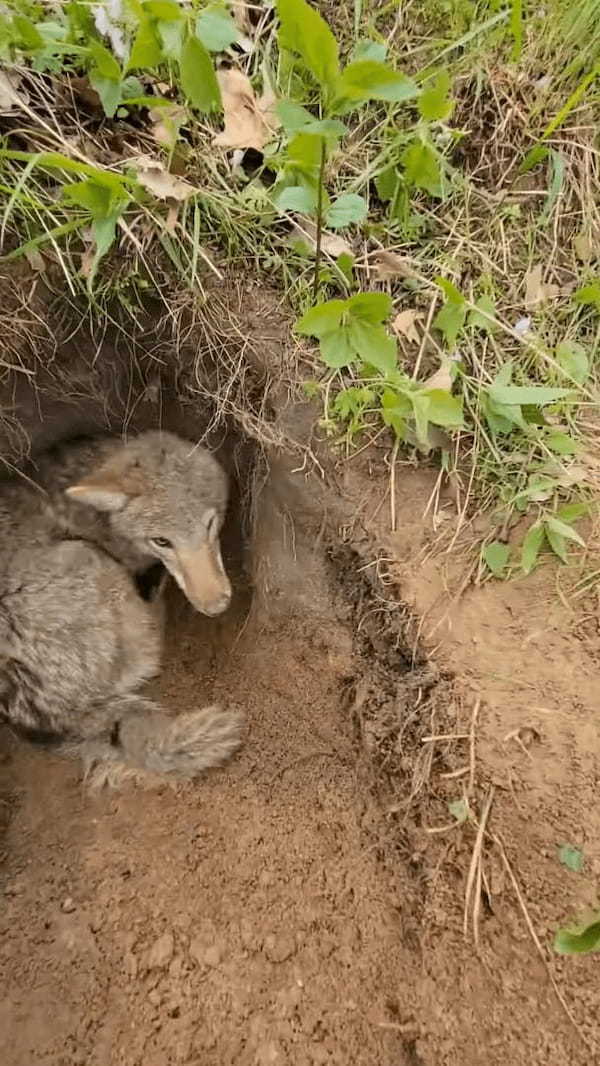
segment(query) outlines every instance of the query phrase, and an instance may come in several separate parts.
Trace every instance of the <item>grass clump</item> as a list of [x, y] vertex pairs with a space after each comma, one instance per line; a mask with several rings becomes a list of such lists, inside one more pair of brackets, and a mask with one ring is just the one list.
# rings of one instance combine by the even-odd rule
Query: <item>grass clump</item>
[[[73, 297], [84, 291], [99, 316], [115, 297], [134, 315], [148, 293], [160, 296], [164, 271], [191, 292], [201, 292], [205, 271], [220, 275], [223, 257], [277, 281], [298, 313], [297, 332], [318, 342], [321, 371], [314, 386], [324, 397], [323, 426], [346, 449], [371, 442], [418, 455], [436, 454], [456, 489], [460, 536], [475, 544], [470, 519], [482, 507], [495, 516], [487, 537], [476, 545], [483, 571], [502, 578], [518, 567], [529, 573], [545, 547], [567, 562], [569, 546], [582, 543], [576, 523], [592, 507], [596, 491], [597, 379], [600, 297], [600, 226], [596, 132], [600, 66], [600, 13], [596, 0], [551, 1], [543, 13], [535, 5], [467, 0], [430, 0], [417, 10], [364, 0], [351, 8], [286, 0], [271, 4], [180, 3], [175, 0], [115, 0], [92, 7], [77, 0], [64, 6], [13, 0], [1, 31], [3, 140], [0, 152], [3, 258], [54, 263]], [[526, 518], [516, 549], [506, 542]]]

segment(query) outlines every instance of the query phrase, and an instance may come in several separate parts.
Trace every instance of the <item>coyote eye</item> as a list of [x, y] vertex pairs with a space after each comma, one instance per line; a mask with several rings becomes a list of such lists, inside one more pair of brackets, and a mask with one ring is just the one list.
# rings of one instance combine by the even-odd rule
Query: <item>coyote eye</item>
[[151, 542], [155, 547], [163, 549], [168, 549], [172, 548], [172, 544], [170, 540], [164, 537], [159, 536], [151, 538]]

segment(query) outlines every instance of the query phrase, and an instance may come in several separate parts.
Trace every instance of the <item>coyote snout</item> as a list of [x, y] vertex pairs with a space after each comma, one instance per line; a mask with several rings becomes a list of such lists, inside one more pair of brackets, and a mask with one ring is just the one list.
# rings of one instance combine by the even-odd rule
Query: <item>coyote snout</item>
[[175, 573], [176, 579], [189, 600], [198, 611], [209, 616], [215, 616], [224, 612], [230, 604], [232, 591], [230, 582], [225, 572], [218, 542], [211, 544], [207, 542], [194, 551], [178, 551], [176, 560], [179, 565]]

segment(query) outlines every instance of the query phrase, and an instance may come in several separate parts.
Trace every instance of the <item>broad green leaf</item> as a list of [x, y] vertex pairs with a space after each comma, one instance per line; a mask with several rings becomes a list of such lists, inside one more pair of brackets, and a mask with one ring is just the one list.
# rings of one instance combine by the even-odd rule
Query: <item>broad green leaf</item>
[[158, 20], [165, 21], [181, 21], [184, 17], [184, 13], [180, 4], [175, 0], [145, 0], [144, 9], [150, 16]]
[[304, 107], [293, 100], [282, 99], [277, 102], [276, 111], [282, 123], [285, 133], [290, 136], [303, 130], [307, 125], [316, 121], [313, 115]]
[[394, 165], [383, 170], [375, 179], [377, 194], [383, 202], [387, 202], [393, 199], [397, 189], [399, 180], [398, 170]]
[[505, 570], [509, 560], [510, 554], [510, 546], [499, 541], [494, 541], [487, 545], [483, 550], [483, 558], [488, 568], [496, 578], [501, 578]]
[[541, 386], [516, 386], [512, 385], [504, 386], [493, 383], [489, 388], [489, 394], [493, 400], [501, 404], [512, 405], [527, 405], [542, 406], [554, 403], [570, 394], [571, 390]]
[[348, 305], [346, 300], [335, 299], [317, 305], [309, 309], [295, 324], [296, 331], [302, 335], [320, 338], [338, 328]]
[[308, 173], [316, 175], [319, 169], [321, 158], [322, 138], [303, 132], [298, 132], [290, 141], [287, 148], [287, 157], [291, 165], [301, 168]]
[[416, 97], [420, 93], [417, 85], [409, 78], [381, 62], [365, 59], [352, 62], [345, 68], [340, 77], [336, 89], [339, 98], [359, 102], [370, 100], [379, 100], [391, 102], [402, 102]]
[[575, 341], [571, 340], [566, 340], [557, 345], [555, 353], [556, 360], [564, 371], [574, 380], [579, 384], [584, 384], [588, 377], [590, 369], [588, 356], [582, 345]]
[[600, 279], [597, 279], [577, 290], [574, 295], [575, 303], [586, 306], [590, 305], [595, 306], [598, 311], [600, 311]]
[[102, 78], [119, 82], [121, 81], [122, 72], [119, 64], [111, 52], [99, 42], [92, 40], [89, 45], [90, 53], [94, 65], [94, 69]]
[[321, 356], [326, 365], [332, 368], [343, 368], [356, 361], [355, 347], [351, 340], [348, 327], [343, 326], [320, 337], [320, 345]]
[[120, 212], [108, 217], [94, 220], [92, 228], [96, 245], [96, 249], [91, 263], [87, 281], [87, 288], [91, 291], [93, 283], [98, 267], [100, 261], [109, 250], [114, 242], [116, 234], [116, 226]]
[[367, 205], [364, 198], [354, 193], [348, 193], [340, 196], [330, 206], [325, 217], [326, 225], [332, 229], [338, 229], [362, 222], [367, 214]]
[[438, 329], [444, 336], [447, 345], [451, 350], [455, 347], [458, 336], [465, 322], [467, 311], [465, 302], [457, 302], [453, 300], [448, 300], [442, 307], [435, 317], [432, 324], [434, 328]]
[[462, 404], [462, 399], [454, 396], [449, 392], [443, 389], [430, 389], [424, 391], [429, 400], [428, 418], [433, 424], [446, 428], [462, 428], [464, 424]]
[[418, 102], [419, 112], [424, 119], [430, 121], [446, 121], [453, 111], [454, 103], [449, 95], [451, 83], [448, 71], [442, 70], [425, 84], [421, 92]]
[[549, 153], [549, 149], [541, 145], [537, 145], [528, 151], [519, 167], [518, 173], [522, 175], [528, 172], [536, 166], [540, 162], [546, 159]]
[[[23, 15], [16, 14], [13, 18], [13, 25], [17, 32], [19, 39], [28, 51], [35, 51], [43, 48], [45, 43], [43, 38], [31, 19]], [[4, 13], [2, 19], [7, 18]]]
[[173, 20], [167, 21], [159, 20], [156, 24], [156, 28], [161, 42], [163, 54], [166, 58], [180, 62], [186, 30], [185, 22]]
[[448, 809], [450, 813], [456, 820], [460, 824], [466, 822], [470, 814], [468, 801], [464, 798], [449, 802], [448, 805]]
[[142, 68], [151, 70], [159, 66], [163, 59], [161, 45], [156, 33], [153, 22], [145, 15], [140, 20], [127, 66], [128, 70]]
[[554, 942], [554, 951], [560, 954], [585, 954], [600, 950], [600, 917], [596, 917], [589, 923], [569, 929], [565, 928], [557, 931]]
[[338, 77], [339, 71], [339, 58], [337, 41], [327, 23], [315, 9], [304, 0], [277, 0], [277, 9], [280, 21], [279, 38], [279, 45], [302, 58], [307, 69], [324, 88], [331, 90]]
[[463, 304], [466, 302], [464, 296], [454, 283], [448, 279], [438, 275], [434, 280], [437, 285], [442, 289], [447, 300], [459, 304]]
[[290, 211], [305, 214], [313, 214], [317, 209], [317, 191], [306, 186], [290, 186], [283, 189], [276, 198], [275, 202], [279, 210], [284, 211]]
[[303, 132], [332, 140], [336, 140], [342, 137], [346, 134], [347, 130], [346, 126], [340, 121], [336, 119], [328, 119], [318, 120], [310, 116], [309, 120], [303, 128]]
[[550, 547], [556, 556], [561, 559], [562, 563], [568, 564], [568, 556], [567, 545], [564, 537], [550, 528], [546, 522], [545, 527], [545, 535]]
[[212, 4], [202, 10], [196, 22], [196, 34], [208, 50], [214, 52], [222, 52], [238, 40], [241, 34], [231, 16], [225, 8], [218, 4]]
[[390, 316], [393, 306], [393, 302], [390, 296], [384, 293], [374, 292], [370, 293], [359, 293], [350, 298], [347, 305], [352, 316], [373, 324], [380, 324]]
[[203, 112], [209, 112], [222, 107], [219, 87], [209, 54], [199, 39], [190, 35], [183, 46], [180, 64], [180, 73], [182, 90], [194, 108]]
[[550, 449], [557, 454], [562, 455], [574, 455], [579, 453], [582, 448], [581, 444], [566, 433], [559, 431], [553, 431], [545, 438], [545, 442]]
[[544, 526], [540, 523], [536, 523], [530, 528], [523, 541], [521, 556], [521, 568], [525, 574], [529, 574], [534, 568], [545, 537]]
[[442, 173], [440, 160], [436, 152], [428, 145], [416, 140], [407, 147], [402, 156], [402, 161], [405, 179], [409, 185], [422, 189], [437, 198], [442, 198]]
[[109, 79], [94, 70], [89, 73], [89, 80], [91, 85], [97, 92], [101, 102], [104, 111], [107, 117], [113, 117], [118, 107], [121, 100], [121, 82]]
[[397, 349], [396, 342], [386, 331], [383, 326], [352, 317], [348, 326], [348, 337], [360, 359], [382, 373], [393, 370], [397, 364]]
[[382, 418], [385, 424], [394, 430], [400, 440], [404, 440], [406, 433], [406, 421], [412, 414], [412, 405], [408, 397], [403, 394], [395, 392], [389, 389], [384, 391], [381, 398], [382, 408]]
[[354, 271], [353, 271], [355, 259], [353, 255], [348, 252], [344, 252], [336, 258], [336, 265], [342, 273], [350, 285], [354, 285]]
[[368, 60], [383, 63], [386, 57], [387, 47], [386, 43], [370, 40], [359, 40], [356, 44], [352, 54], [352, 61]]
[[81, 207], [88, 211], [94, 219], [104, 219], [111, 213], [111, 205], [112, 197], [110, 189], [90, 179], [86, 179], [72, 184], [64, 185], [62, 189], [63, 198], [69, 202]]
[[579, 533], [569, 524], [555, 516], [545, 517], [545, 523], [548, 530], [551, 530], [568, 540], [572, 540], [581, 546], [585, 548], [585, 542]]
[[417, 438], [420, 445], [429, 450], [429, 438], [428, 434], [429, 412], [430, 404], [429, 397], [423, 393], [416, 392], [410, 394], [410, 399], [412, 404]]
[[476, 328], [481, 329], [491, 334], [495, 333], [498, 327], [485, 316], [490, 315], [496, 318], [496, 311], [494, 302], [490, 297], [484, 294], [477, 301], [474, 308], [469, 312], [467, 324]]
[[563, 505], [557, 510], [556, 517], [569, 524], [587, 515], [590, 509], [588, 503], [581, 503], [576, 502]]

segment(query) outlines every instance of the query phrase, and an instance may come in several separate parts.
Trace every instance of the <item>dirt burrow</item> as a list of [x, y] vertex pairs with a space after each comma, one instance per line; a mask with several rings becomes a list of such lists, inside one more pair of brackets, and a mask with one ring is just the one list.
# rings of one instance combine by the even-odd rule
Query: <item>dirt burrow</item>
[[[571, 907], [591, 898], [593, 877], [577, 893], [552, 859], [555, 835], [570, 835], [593, 811], [594, 755], [583, 765], [572, 732], [554, 725], [553, 744], [569, 736], [576, 760], [560, 767], [536, 748], [510, 767], [498, 737], [525, 717], [492, 682], [500, 665], [522, 675], [526, 644], [502, 622], [503, 599], [478, 596], [450, 618], [438, 606], [442, 575], [419, 561], [429, 533], [422, 517], [436, 474], [402, 469], [397, 535], [391, 538], [380, 508], [386, 489], [381, 464], [358, 460], [341, 475], [310, 436], [315, 412], [289, 399], [278, 383], [294, 373], [274, 335], [252, 364], [256, 395], [248, 413], [237, 406], [209, 437], [235, 478], [224, 548], [236, 591], [231, 611], [218, 620], [203, 619], [171, 588], [167, 656], [158, 694], [173, 713], [212, 700], [240, 705], [248, 716], [246, 743], [238, 758], [193, 786], [88, 794], [78, 767], [1, 736], [0, 1011], [4, 1066], [47, 1063], [59, 1066], [260, 1066], [273, 1063], [384, 1066], [457, 1066], [589, 1063], [598, 1005], [590, 959], [557, 973], [576, 1012], [579, 1034], [561, 1009], [494, 850], [486, 845], [477, 952], [463, 933], [463, 898], [475, 831], [449, 826], [448, 802], [460, 795], [466, 755], [463, 740], [430, 742], [430, 737], [468, 733], [474, 693], [483, 695], [472, 807], [478, 813], [491, 784], [496, 789], [493, 828], [501, 832], [541, 936]], [[11, 432], [23, 425], [35, 445], [79, 429], [161, 426], [199, 437], [214, 420], [208, 394], [219, 386], [209, 362], [203, 379], [196, 358], [156, 377], [155, 358], [132, 365], [108, 344], [100, 352], [80, 343], [59, 353], [34, 401], [30, 384], [5, 392], [5, 456], [17, 458], [26, 435]], [[273, 332], [272, 308], [259, 300], [249, 317], [246, 295], [236, 336]], [[259, 416], [274, 419], [272, 435], [309, 447], [322, 466], [307, 461], [307, 451], [260, 446], [253, 435]], [[596, 688], [589, 669], [578, 712], [587, 751]], [[563, 632], [554, 644], [558, 670], [573, 649]], [[540, 661], [530, 699], [548, 704]], [[77, 402], [64, 402], [72, 365], [78, 368]], [[569, 767], [577, 774], [577, 790], [564, 787]], [[543, 794], [538, 785], [545, 764], [552, 775]]]

